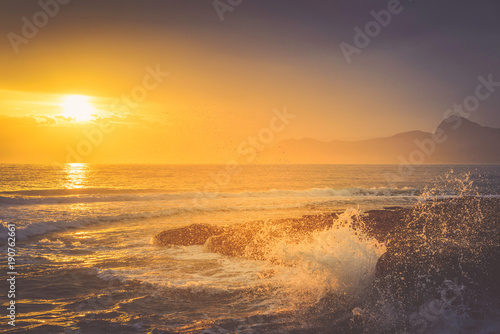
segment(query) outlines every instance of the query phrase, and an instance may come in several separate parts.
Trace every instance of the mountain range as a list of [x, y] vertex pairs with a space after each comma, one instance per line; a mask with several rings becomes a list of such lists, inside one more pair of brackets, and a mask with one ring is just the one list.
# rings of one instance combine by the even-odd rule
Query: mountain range
[[387, 137], [356, 141], [342, 141], [338, 140], [326, 142], [308, 138], [300, 139], [288, 139], [278, 143], [261, 154], [260, 161], [267, 163], [299, 163], [322, 164], [357, 164], [361, 163], [372, 164], [383, 164], [406, 163], [418, 164], [427, 163], [500, 163], [500, 129], [483, 126], [462, 117], [452, 116], [443, 120], [433, 133], [420, 131], [413, 131], [401, 133]]

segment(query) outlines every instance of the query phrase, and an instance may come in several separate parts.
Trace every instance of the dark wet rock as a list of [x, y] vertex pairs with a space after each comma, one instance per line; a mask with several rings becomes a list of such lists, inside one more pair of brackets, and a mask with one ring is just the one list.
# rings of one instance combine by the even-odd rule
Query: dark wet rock
[[[385, 231], [385, 240], [388, 245], [386, 253], [379, 258], [376, 268], [376, 273], [378, 288], [396, 296], [405, 305], [422, 305], [432, 300], [440, 302], [453, 300], [453, 304], [460, 302], [471, 313], [481, 313], [483, 309], [498, 305], [500, 298], [500, 259], [499, 227], [500, 208], [498, 199], [461, 198], [454, 200], [438, 200], [424, 204], [414, 209], [400, 221], [394, 223], [394, 229]], [[452, 297], [446, 296], [451, 293]]]
[[274, 261], [266, 255], [266, 247], [275, 240], [287, 240], [287, 242], [299, 242], [307, 240], [311, 237], [312, 232], [326, 229], [332, 226], [335, 214], [326, 214], [324, 215], [310, 215], [295, 219], [285, 219], [263, 222], [252, 222], [233, 226], [229, 228], [222, 234], [210, 237], [207, 241], [205, 245], [206, 250], [230, 256], [243, 257], [251, 259]]
[[395, 208], [380, 210], [372, 210], [368, 211], [363, 219], [365, 223], [365, 232], [374, 237], [379, 241], [385, 243], [393, 241], [396, 236], [396, 232], [406, 225], [406, 218], [412, 209], [399, 207]]
[[253, 257], [256, 259], [262, 259], [262, 252], [255, 249], [254, 244], [258, 236], [257, 231], [262, 229], [265, 223], [259, 221], [258, 223], [244, 224], [240, 226], [231, 228], [219, 235], [212, 236], [206, 241], [205, 246], [206, 250], [214, 253], [218, 253], [230, 256], [241, 257]]
[[294, 219], [281, 219], [270, 221], [257, 221], [225, 227], [207, 224], [194, 224], [183, 227], [166, 230], [155, 235], [152, 239], [152, 244], [160, 246], [183, 245], [204, 245], [208, 251], [231, 256], [244, 257], [254, 259], [264, 259], [265, 246], [271, 241], [285, 238], [289, 241], [296, 242], [307, 240], [308, 236], [314, 231], [322, 230], [331, 227], [336, 214], [324, 214], [322, 215], [309, 215]]
[[500, 247], [480, 248], [464, 248], [451, 246], [446, 249], [434, 253], [410, 244], [403, 247], [393, 247], [379, 258], [376, 268], [376, 277], [390, 285], [390, 290], [408, 305], [418, 305], [434, 298], [440, 298], [439, 294], [448, 281], [461, 289], [460, 297], [468, 299], [466, 304], [471, 304], [477, 299], [484, 300], [492, 298], [500, 300], [499, 284], [500, 280]]
[[[381, 322], [380, 333], [397, 333], [405, 331], [411, 333], [426, 332], [425, 328], [441, 321], [447, 321], [443, 313], [448, 311], [462, 319], [468, 318], [479, 319], [491, 316], [491, 310], [497, 310], [500, 306], [500, 199], [494, 198], [461, 197], [457, 199], [435, 200], [423, 202], [412, 208], [393, 207], [370, 211], [360, 218], [354, 216], [349, 226], [386, 245], [386, 251], [377, 261], [374, 281], [357, 294], [341, 296], [334, 293], [328, 294], [312, 307], [308, 316], [316, 323], [330, 324], [341, 332], [364, 332], [363, 328], [375, 328]], [[306, 215], [301, 218], [251, 222], [225, 227], [203, 224], [197, 224], [161, 232], [153, 238], [157, 245], [205, 245], [205, 250], [226, 255], [269, 261], [283, 265], [293, 265], [273, 258], [267, 250], [276, 241], [295, 243], [307, 241], [315, 232], [334, 227], [336, 214]], [[261, 277], [273, 276], [273, 272], [264, 272]], [[386, 320], [386, 309], [394, 317]]]
[[166, 246], [179, 245], [183, 246], [202, 245], [206, 242], [206, 240], [212, 236], [220, 234], [224, 232], [227, 228], [208, 224], [194, 224], [183, 227], [170, 229], [161, 232], [153, 236], [151, 244], [159, 246]]
[[[387, 250], [377, 262], [376, 270], [377, 288], [387, 291], [409, 305], [419, 305], [432, 298], [438, 298], [444, 284], [452, 281], [454, 286], [464, 288], [460, 298], [468, 298], [468, 303], [472, 305], [475, 299], [482, 300], [491, 299], [500, 300], [500, 230], [498, 225], [500, 221], [500, 200], [495, 198], [463, 197], [459, 199], [445, 200], [435, 200], [421, 203], [414, 208], [403, 208], [393, 207], [382, 210], [371, 210], [361, 219], [365, 223], [352, 227], [363, 229], [363, 233], [375, 238], [387, 246]], [[153, 237], [153, 243], [157, 245], [205, 245], [205, 250], [231, 256], [262, 260], [275, 261], [265, 251], [274, 240], [284, 240], [288, 243], [306, 242], [313, 232], [333, 227], [335, 214], [322, 215], [310, 215], [294, 219], [280, 219], [266, 222], [258, 221], [224, 227], [206, 224], [195, 224], [180, 228], [163, 231]]]

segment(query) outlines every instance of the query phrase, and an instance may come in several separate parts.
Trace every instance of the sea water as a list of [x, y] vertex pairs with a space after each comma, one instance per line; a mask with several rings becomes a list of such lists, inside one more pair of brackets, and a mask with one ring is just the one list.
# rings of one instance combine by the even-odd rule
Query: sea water
[[[345, 221], [368, 210], [387, 207], [415, 205], [430, 187], [434, 196], [445, 198], [462, 195], [458, 189], [441, 186], [451, 174], [460, 179], [465, 174], [479, 196], [494, 197], [500, 195], [500, 165], [444, 165], [416, 166], [402, 174], [398, 165], [268, 165], [240, 166], [229, 173], [226, 165], [115, 165], [69, 164], [60, 166], [2, 164], [0, 168], [0, 237], [7, 240], [7, 223], [16, 225], [17, 314], [15, 332], [63, 333], [262, 332], [336, 332], [335, 324], [353, 316], [358, 310], [339, 307], [317, 308], [328, 296], [334, 294], [344, 299], [355, 300], [373, 278], [376, 262], [386, 247], [373, 239], [362, 237], [347, 224], [341, 228], [315, 232], [311, 237], [298, 244], [272, 243], [273, 258], [295, 263], [291, 267], [275, 261], [262, 261], [230, 257], [209, 252], [202, 246], [157, 247], [151, 244], [152, 235], [164, 230], [199, 223], [227, 226], [246, 222], [301, 217], [305, 215], [337, 212]], [[7, 254], [6, 242], [2, 242], [2, 253]], [[310, 316], [311, 309], [315, 309], [315, 317]], [[327, 319], [320, 323], [310, 319]]]

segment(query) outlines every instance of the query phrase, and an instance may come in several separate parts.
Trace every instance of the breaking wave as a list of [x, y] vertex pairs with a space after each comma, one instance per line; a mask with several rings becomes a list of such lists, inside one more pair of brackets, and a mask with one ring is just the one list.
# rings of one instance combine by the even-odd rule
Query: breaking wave
[[20, 191], [0, 192], [0, 204], [9, 205], [65, 204], [78, 203], [111, 202], [142, 201], [181, 200], [201, 198], [268, 198], [289, 197], [293, 198], [312, 197], [352, 197], [385, 196], [389, 197], [396, 196], [417, 196], [421, 194], [422, 190], [411, 188], [368, 188], [355, 187], [351, 188], [340, 189], [324, 188], [314, 188], [306, 190], [280, 190], [274, 189], [267, 191], [263, 191], [232, 193], [196, 192], [174, 193], [166, 193], [162, 190], [156, 189], [100, 189], [96, 188], [92, 189], [55, 189]]

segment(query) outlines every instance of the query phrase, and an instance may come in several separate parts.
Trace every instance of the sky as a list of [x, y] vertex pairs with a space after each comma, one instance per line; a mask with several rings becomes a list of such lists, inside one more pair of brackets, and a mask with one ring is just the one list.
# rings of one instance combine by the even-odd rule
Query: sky
[[[85, 162], [118, 163], [225, 163], [242, 153], [237, 149], [252, 137], [257, 137], [262, 147], [275, 144], [284, 139], [316, 138], [323, 141], [368, 139], [413, 130], [433, 131], [449, 108], [475, 93], [479, 76], [500, 81], [500, 4], [496, 1], [405, 1], [235, 0], [215, 1], [131, 0], [34, 0], [0, 1], [0, 121], [0, 162], [47, 163]], [[500, 88], [470, 114], [470, 120], [500, 129]], [[373, 13], [390, 13], [390, 21], [372, 31], [368, 45], [355, 44], [356, 27], [363, 33], [374, 19]], [[347, 58], [341, 46], [349, 45], [357, 50]], [[284, 120], [276, 115], [284, 113], [295, 116]]]

